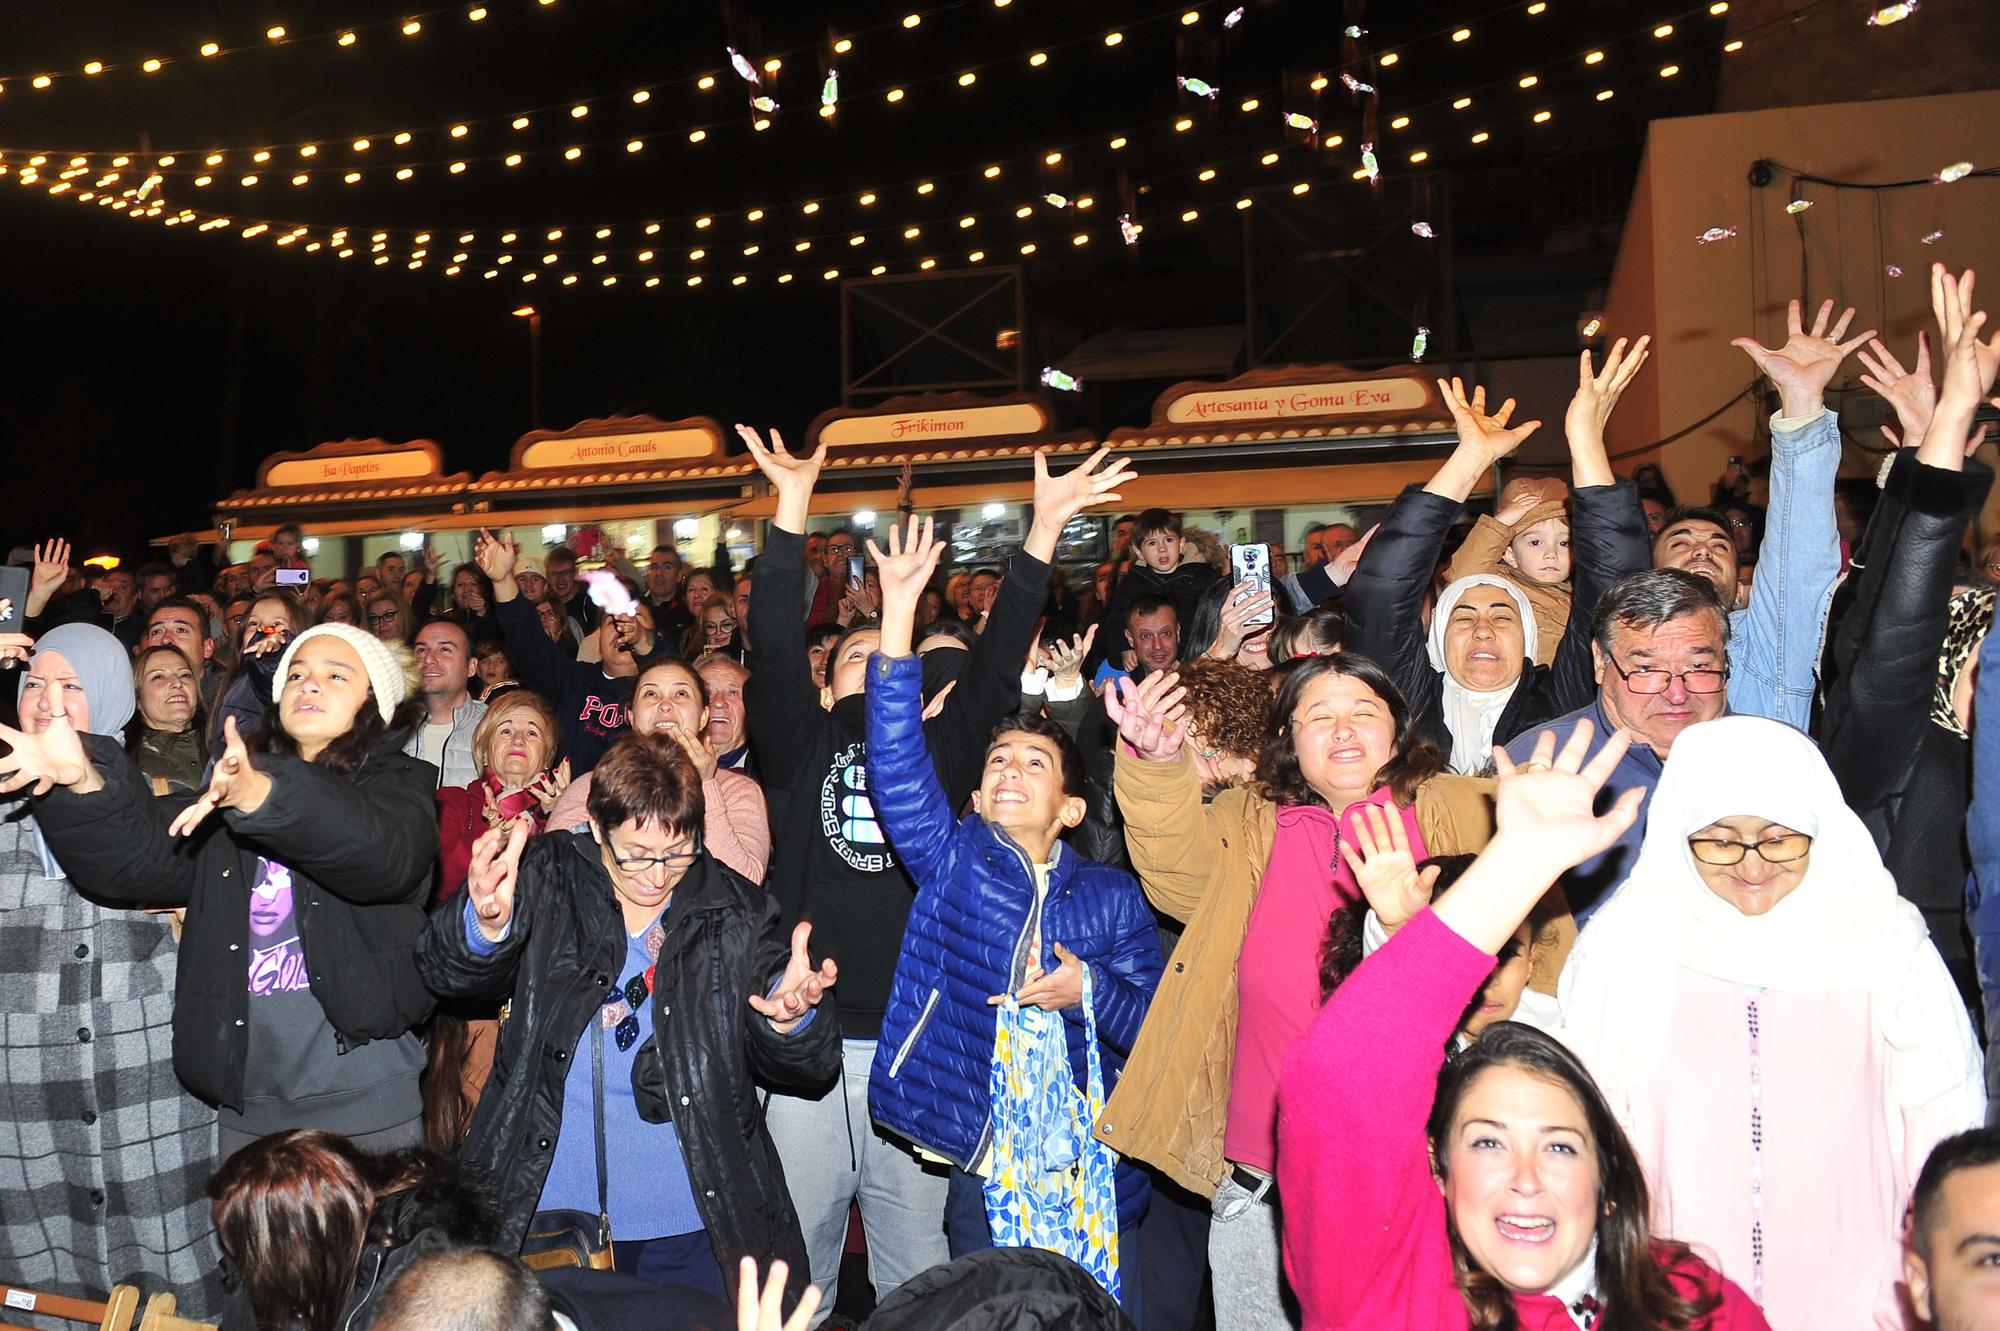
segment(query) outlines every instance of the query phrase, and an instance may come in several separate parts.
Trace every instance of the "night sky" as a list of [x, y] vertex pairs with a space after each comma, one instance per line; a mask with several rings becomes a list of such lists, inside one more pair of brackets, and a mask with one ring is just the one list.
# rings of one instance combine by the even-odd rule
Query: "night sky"
[[[1243, 318], [1241, 196], [1307, 181], [1331, 217], [1369, 190], [1348, 178], [1371, 131], [1385, 172], [1437, 171], [1448, 175], [1454, 203], [1436, 242], [1462, 263], [1534, 254], [1592, 206], [1564, 182], [1628, 175], [1648, 116], [1708, 110], [1721, 22], [1662, 0], [1571, 0], [1533, 17], [1525, 4], [1252, 1], [1235, 29], [1221, 27], [1231, 5], [1092, 0], [815, 5], [506, 0], [420, 13], [367, 0], [106, 3], [17, 8], [0, 21], [0, 209], [5, 391], [0, 394], [0, 538], [12, 543], [61, 530], [87, 549], [139, 554], [143, 537], [205, 524], [207, 507], [272, 452], [350, 436], [440, 440], [452, 470], [497, 470], [530, 420], [528, 327], [508, 311], [527, 301], [543, 311], [543, 427], [633, 412], [775, 423], [796, 438], [815, 413], [840, 404], [838, 285], [820, 272], [963, 267], [969, 249], [1028, 266], [1031, 364], [1047, 364], [1098, 331], [1229, 323]], [[69, 194], [93, 187], [119, 151], [134, 158], [106, 194], [133, 187], [170, 150], [159, 198], [232, 225], [205, 233], [47, 194], [72, 153], [90, 157]], [[723, 47], [785, 62], [764, 91], [781, 104], [763, 133]], [[1341, 352], [1363, 362], [1407, 354], [1400, 314]], [[830, 123], [817, 115], [823, 65], [840, 35], [840, 110]], [[1286, 109], [1313, 115], [1336, 149], [1282, 124]], [[1138, 246], [1121, 245], [1116, 215], [1129, 209], [1147, 228]], [[1383, 89], [1380, 106], [1341, 87], [1342, 68]], [[1088, 214], [1041, 202], [1050, 191], [1097, 200]], [[421, 272], [406, 269], [417, 230], [434, 233]], [[36, 151], [50, 154], [35, 187], [13, 183]], [[1646, 78], [1663, 54], [1686, 65], [1681, 79]], [[328, 235], [344, 225], [358, 253], [336, 260]], [[1176, 88], [1177, 73], [1220, 88], [1213, 100]], [[388, 265], [368, 262], [374, 231], [389, 230]], [[1127, 399], [1110, 419], [1072, 422], [1110, 428], [1144, 409]], [[1560, 112], [1546, 130], [1529, 130], [1530, 102]], [[1664, 42], [1646, 29], [1671, 14], [1684, 31]], [[1494, 131], [1481, 150], [1466, 144], [1476, 118]], [[271, 241], [302, 223], [309, 229], [290, 250]], [[177, 58], [150, 76], [135, 66], [151, 56]], [[1621, 99], [1594, 105], [1593, 88], [1616, 84]], [[1602, 70], [1580, 59], [1594, 45], [1611, 54]], [[441, 272], [459, 250], [471, 253], [457, 278]], [[265, 41], [275, 23], [299, 41]]]

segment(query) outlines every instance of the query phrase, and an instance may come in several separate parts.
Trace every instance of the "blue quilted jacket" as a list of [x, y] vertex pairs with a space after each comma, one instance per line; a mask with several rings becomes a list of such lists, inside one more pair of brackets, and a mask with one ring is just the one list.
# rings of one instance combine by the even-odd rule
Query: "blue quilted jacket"
[[[1021, 984], [1036, 923], [1034, 879], [1027, 855], [1012, 839], [974, 814], [958, 820], [946, 802], [923, 744], [919, 658], [876, 655], [869, 662], [866, 711], [870, 795], [893, 847], [919, 887], [903, 940], [870, 1080], [870, 1115], [879, 1124], [968, 1169], [986, 1153], [992, 1130], [989, 1081], [997, 1017], [987, 998]], [[1118, 1079], [1164, 969], [1154, 921], [1137, 881], [1129, 873], [1082, 858], [1058, 841], [1039, 927], [1042, 955], [1052, 961], [1057, 941], [1091, 967], [1094, 1007], [1107, 1098]], [[1142, 1171], [1120, 1161], [1117, 1182], [1121, 1225], [1131, 1226], [1143, 1216], [1151, 1192]], [[1082, 1012], [1064, 1012], [1073, 1077], [1080, 1089], [1087, 1085]]]

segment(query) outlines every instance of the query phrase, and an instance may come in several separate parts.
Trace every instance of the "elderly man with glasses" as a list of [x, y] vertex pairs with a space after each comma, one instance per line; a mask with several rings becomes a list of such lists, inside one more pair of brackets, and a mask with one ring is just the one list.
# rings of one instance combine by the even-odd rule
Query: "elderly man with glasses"
[[[1727, 608], [1708, 579], [1676, 569], [1657, 569], [1631, 575], [1614, 584], [1599, 601], [1592, 622], [1592, 651], [1599, 691], [1594, 702], [1549, 724], [1562, 742], [1586, 718], [1593, 722], [1598, 747], [1616, 730], [1626, 730], [1636, 738], [1599, 797], [1606, 801], [1631, 788], [1644, 789], [1648, 800], [1675, 739], [1689, 726], [1721, 716], [1729, 710], [1729, 620]], [[1639, 816], [1618, 843], [1564, 875], [1562, 885], [1579, 926], [1628, 875], [1644, 837], [1646, 805], [1642, 803]], [[1529, 762], [1540, 729], [1521, 735], [1506, 748], [1516, 762]]]

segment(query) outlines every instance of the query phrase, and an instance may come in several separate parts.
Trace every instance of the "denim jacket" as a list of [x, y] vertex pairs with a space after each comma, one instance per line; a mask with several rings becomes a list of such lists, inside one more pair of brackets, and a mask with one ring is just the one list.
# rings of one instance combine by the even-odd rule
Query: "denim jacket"
[[1749, 607], [1731, 613], [1728, 700], [1731, 712], [1761, 716], [1808, 730], [1823, 633], [1841, 562], [1833, 502], [1833, 486], [1841, 455], [1838, 417], [1824, 408], [1811, 418], [1774, 416], [1768, 518]]
[[[1973, 938], [1975, 959], [1988, 1030], [2000, 1034], [2000, 723], [1972, 726], [1974, 762], [1971, 802], [1966, 827], [1973, 868], [1966, 890], [1967, 924]], [[1973, 717], [1980, 718], [2000, 717], [2000, 635], [1989, 633], [1981, 645]], [[2000, 1112], [2000, 1098], [1994, 1098], [1995, 1083], [2000, 1081], [2000, 1059], [1995, 1056], [2000, 1040], [1989, 1036], [1987, 1065], [1990, 1113]]]

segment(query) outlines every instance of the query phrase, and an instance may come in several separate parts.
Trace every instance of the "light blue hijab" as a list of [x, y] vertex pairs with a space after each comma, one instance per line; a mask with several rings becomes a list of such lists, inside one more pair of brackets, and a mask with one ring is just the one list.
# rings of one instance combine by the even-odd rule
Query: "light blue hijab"
[[[136, 699], [130, 655], [114, 634], [92, 624], [69, 623], [51, 630], [36, 640], [29, 667], [45, 655], [57, 655], [74, 670], [87, 698], [89, 717], [87, 733], [118, 739], [135, 713]], [[66, 880], [66, 876], [36, 827], [34, 838], [46, 878]], [[22, 671], [17, 687], [17, 701], [25, 689], [27, 671]]]

